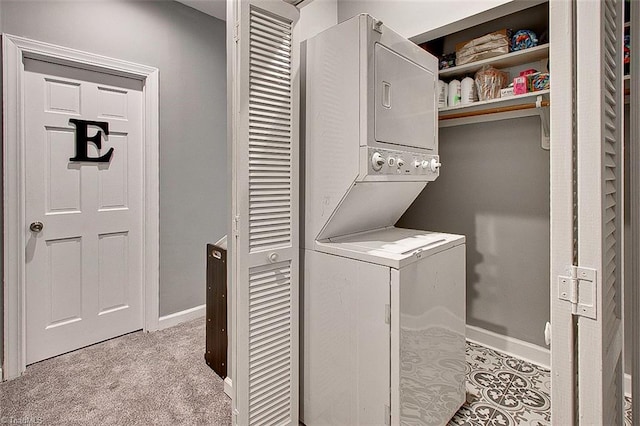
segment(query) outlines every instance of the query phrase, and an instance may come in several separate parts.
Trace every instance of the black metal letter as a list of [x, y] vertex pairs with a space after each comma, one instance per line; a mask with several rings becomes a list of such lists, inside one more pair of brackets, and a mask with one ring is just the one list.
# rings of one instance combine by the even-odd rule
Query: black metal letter
[[69, 159], [70, 161], [81, 162], [110, 162], [114, 149], [112, 146], [106, 154], [99, 157], [89, 157], [87, 151], [87, 145], [90, 141], [99, 149], [101, 149], [102, 132], [99, 129], [94, 136], [88, 137], [87, 134], [88, 126], [94, 126], [98, 127], [104, 131], [105, 135], [109, 135], [108, 122], [91, 121], [75, 119], [69, 119], [69, 122], [76, 126], [75, 137], [75, 142], [76, 152], [75, 156]]

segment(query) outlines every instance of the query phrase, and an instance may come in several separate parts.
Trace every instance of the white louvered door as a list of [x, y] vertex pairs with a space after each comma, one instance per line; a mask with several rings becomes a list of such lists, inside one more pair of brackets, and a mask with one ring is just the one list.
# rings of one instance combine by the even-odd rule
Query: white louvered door
[[551, 110], [550, 179], [551, 187], [550, 218], [551, 242], [550, 246], [551, 352], [551, 425], [574, 425], [576, 406], [576, 370], [575, 347], [576, 331], [571, 302], [559, 298], [559, 276], [568, 276], [574, 263], [574, 248], [577, 234], [574, 230], [574, 87], [574, 26], [573, 19], [575, 2], [564, 0], [550, 0], [549, 5], [550, 63], [553, 63], [553, 74], [554, 86], [551, 92]]
[[623, 210], [622, 137], [621, 131], [623, 127], [621, 109], [623, 105], [622, 80], [622, 0], [578, 0], [576, 12], [577, 34], [577, 120], [578, 196], [578, 262], [580, 266], [596, 270], [596, 291], [591, 295], [588, 283], [580, 283], [580, 301], [595, 306], [595, 319], [578, 315], [578, 407], [579, 424], [623, 425], [622, 284]]
[[233, 247], [235, 270], [233, 275], [235, 320], [233, 332], [234, 360], [233, 392], [234, 425], [281, 425], [298, 423], [298, 239], [298, 154], [298, 92], [299, 44], [295, 27], [300, 13], [295, 7], [280, 0], [243, 0], [235, 3], [236, 19], [235, 66], [233, 166], [236, 179], [234, 197], [236, 236]]

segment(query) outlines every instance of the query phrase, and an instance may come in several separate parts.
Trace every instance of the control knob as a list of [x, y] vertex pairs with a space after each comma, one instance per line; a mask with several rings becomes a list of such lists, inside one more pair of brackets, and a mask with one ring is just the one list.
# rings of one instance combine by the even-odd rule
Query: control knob
[[415, 160], [413, 163], [414, 167], [417, 168], [421, 167], [421, 161], [419, 160]]
[[431, 171], [431, 172], [435, 172], [440, 168], [442, 164], [435, 158], [434, 158], [429, 161], [429, 167]]
[[378, 171], [380, 171], [385, 163], [385, 160], [381, 154], [377, 152], [375, 152], [372, 156], [372, 157], [371, 161], [373, 170]]
[[398, 158], [397, 160], [397, 164], [398, 168], [401, 168], [405, 163], [403, 159], [402, 158]]

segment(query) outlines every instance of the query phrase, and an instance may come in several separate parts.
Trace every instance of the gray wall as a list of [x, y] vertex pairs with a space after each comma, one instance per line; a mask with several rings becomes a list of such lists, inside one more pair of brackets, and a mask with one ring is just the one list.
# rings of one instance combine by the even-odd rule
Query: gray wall
[[160, 71], [160, 315], [165, 315], [203, 304], [205, 300], [205, 243], [214, 242], [226, 233], [227, 201], [226, 144], [226, 66], [225, 23], [181, 4], [171, 1], [3, 1], [0, 12], [2, 29], [8, 33], [156, 67]]
[[440, 129], [439, 151], [443, 165], [439, 179], [427, 186], [397, 224], [402, 227], [463, 234], [467, 237], [467, 323], [507, 336], [544, 346], [543, 330], [545, 322], [549, 320], [549, 213], [549, 153], [540, 148], [540, 118], [533, 117]]
[[[549, 207], [549, 153], [540, 149], [540, 120], [534, 117], [447, 128], [440, 131], [440, 149], [443, 165], [439, 179], [426, 188], [396, 225], [403, 227], [464, 234], [467, 238], [467, 323], [511, 337], [544, 346], [543, 328], [549, 317], [549, 234], [550, 230]], [[455, 8], [448, 7], [449, 2], [399, 2], [391, 0], [347, 0], [338, 2], [338, 20], [342, 21], [359, 12], [369, 12], [403, 35], [413, 37], [442, 27], [441, 36], [537, 4], [537, 0], [513, 1], [497, 0], [463, 1]], [[453, 22], [468, 18], [465, 25]]]

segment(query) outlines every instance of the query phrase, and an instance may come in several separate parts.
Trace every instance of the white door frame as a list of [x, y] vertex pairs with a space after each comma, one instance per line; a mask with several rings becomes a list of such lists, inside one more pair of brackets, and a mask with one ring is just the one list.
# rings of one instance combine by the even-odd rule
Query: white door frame
[[18, 377], [26, 368], [25, 231], [26, 227], [25, 206], [25, 165], [24, 70], [23, 59], [28, 58], [136, 79], [143, 81], [144, 111], [144, 159], [143, 186], [144, 190], [143, 245], [143, 303], [144, 331], [152, 331], [158, 329], [159, 309], [159, 178], [158, 69], [7, 34], [2, 34], [3, 58], [3, 205], [3, 217], [4, 244], [3, 263], [4, 297], [3, 380]]

